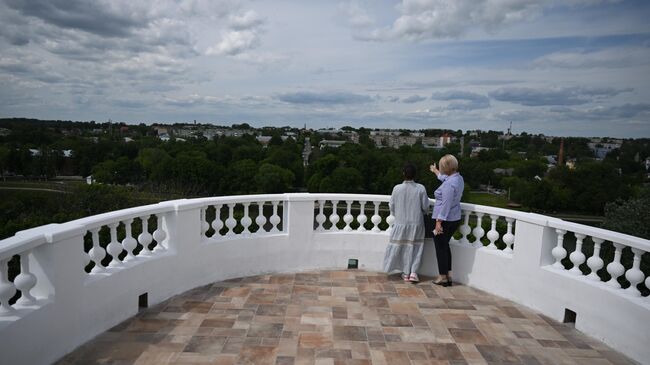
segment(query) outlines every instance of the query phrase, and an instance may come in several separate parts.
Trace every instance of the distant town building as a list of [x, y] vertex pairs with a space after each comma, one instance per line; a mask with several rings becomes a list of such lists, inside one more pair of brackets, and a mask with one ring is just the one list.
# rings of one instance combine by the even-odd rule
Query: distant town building
[[319, 148], [322, 149], [327, 147], [336, 148], [340, 147], [341, 146], [346, 143], [347, 143], [347, 141], [335, 140], [321, 140], [319, 144]]
[[492, 171], [497, 175], [499, 175], [512, 176], [514, 169], [512, 168], [496, 168]]
[[426, 137], [424, 133], [420, 132], [408, 132], [392, 130], [376, 130], [370, 132], [370, 139], [379, 147], [386, 146], [384, 147], [398, 148], [402, 146], [412, 146], [420, 142], [424, 148], [442, 148], [446, 144], [452, 141], [453, 137], [446, 133], [439, 137]]
[[491, 148], [477, 146], [479, 147], [475, 147], [471, 148], [470, 158], [471, 157], [476, 157], [483, 151], [489, 151], [490, 149]]
[[623, 141], [618, 139], [611, 139], [607, 140], [599, 138], [592, 138], [588, 144], [588, 147], [593, 151], [596, 158], [601, 160], [605, 158], [607, 154], [612, 151], [621, 147]]
[[576, 168], [576, 166], [577, 160], [573, 158], [572, 159], [568, 159], [565, 164], [566, 167], [572, 170]]

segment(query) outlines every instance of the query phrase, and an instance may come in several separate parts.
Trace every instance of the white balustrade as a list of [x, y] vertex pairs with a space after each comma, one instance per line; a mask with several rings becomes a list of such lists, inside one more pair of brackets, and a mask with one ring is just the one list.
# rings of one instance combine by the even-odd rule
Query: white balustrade
[[281, 222], [281, 218], [278, 214], [278, 207], [279, 203], [278, 201], [274, 201], [272, 202], [273, 206], [273, 213], [269, 220], [272, 225], [270, 232], [275, 233], [279, 232], [280, 231], [278, 227], [279, 223]]
[[201, 236], [203, 237], [207, 237], [206, 234], [208, 231], [210, 227], [209, 223], [207, 221], [207, 207], [206, 209], [205, 207], [200, 209], [200, 216], [201, 232]]
[[371, 216], [371, 221], [373, 224], [372, 232], [373, 232], [377, 233], [381, 231], [379, 227], [379, 225], [381, 222], [381, 217], [379, 214], [379, 210], [380, 202], [374, 201], [373, 200], [374, 209], [374, 213], [372, 217]]
[[236, 227], [237, 223], [236, 219], [234, 217], [234, 210], [235, 204], [231, 203], [227, 204], [228, 208], [228, 217], [226, 220], [225, 224], [228, 229], [227, 233], [226, 231], [226, 236], [231, 236], [235, 235], [234, 228]]
[[9, 259], [0, 260], [0, 316], [5, 315], [11, 314], [15, 309], [9, 304], [9, 300], [15, 295], [16, 291], [15, 287], [13, 283], [9, 281], [8, 276], [8, 265]]
[[515, 238], [514, 234], [513, 233], [513, 223], [515, 219], [510, 217], [506, 217], [507, 227], [507, 231], [502, 238], [502, 239], [506, 246], [503, 251], [506, 253], [512, 253], [513, 251], [512, 246], [514, 242]]
[[459, 231], [461, 232], [462, 236], [460, 240], [459, 239], [459, 243], [464, 244], [468, 244], [470, 243], [467, 237], [471, 232], [471, 228], [469, 224], [470, 214], [471, 216], [471, 211], [467, 210], [464, 211], [464, 221], [462, 225], [460, 226]]
[[488, 230], [487, 237], [490, 243], [488, 244], [487, 248], [496, 250], [497, 249], [496, 242], [500, 236], [499, 233], [496, 228], [497, 221], [499, 217], [496, 215], [490, 215], [491, 223], [491, 228], [489, 232]]
[[[219, 202], [215, 204], [207, 204], [203, 207], [213, 206], [215, 210], [215, 219], [209, 224], [215, 232], [210, 236], [204, 238], [213, 240], [232, 239], [242, 237], [256, 236], [268, 233], [285, 233], [284, 228], [280, 229], [283, 219], [279, 213], [280, 206], [283, 207], [282, 200], [274, 199], [267, 200], [249, 199], [244, 199], [236, 201], [230, 198], [219, 198]], [[268, 201], [272, 206], [272, 211], [270, 216], [265, 215], [264, 207]], [[225, 219], [220, 218], [223, 206], [226, 206], [228, 214]], [[255, 212], [255, 207], [257, 207], [257, 215], [253, 218], [251, 211]], [[237, 228], [241, 226], [241, 231]], [[225, 226], [225, 232], [223, 232]]]
[[617, 243], [613, 243], [615, 249], [614, 258], [612, 262], [607, 266], [607, 272], [611, 275], [611, 279], [606, 283], [611, 287], [616, 289], [621, 288], [621, 286], [617, 279], [625, 272], [624, 268], [620, 261], [621, 259], [623, 245]]
[[[213, 238], [216, 238], [220, 236], [220, 232], [221, 230], [224, 226], [224, 224], [221, 218], [221, 213], [222, 205], [220, 204], [216, 204], [218, 205], [214, 205], [215, 213], [215, 217], [213, 221], [211, 223], [211, 227], [212, 227], [214, 231]], [[261, 204], [263, 205], [263, 201]]]
[[332, 200], [332, 212], [330, 216], [329, 215], [329, 220], [332, 225], [329, 229], [333, 231], [338, 231], [339, 229], [337, 226], [338, 221], [339, 223], [340, 218], [337, 211], [338, 204], [339, 200]]
[[123, 265], [118, 256], [122, 253], [123, 249], [122, 245], [119, 242], [117, 238], [117, 228], [120, 223], [112, 223], [108, 225], [110, 230], [110, 234], [111, 240], [107, 247], [107, 252], [113, 257], [109, 265], [110, 268], [115, 268], [119, 267]]
[[21, 269], [19, 274], [14, 279], [14, 286], [21, 291], [21, 297], [17, 300], [16, 304], [23, 305], [31, 305], [37, 300], [30, 292], [32, 288], [34, 288], [37, 282], [36, 276], [30, 271], [30, 259], [31, 249], [20, 254], [20, 265]]
[[587, 261], [587, 265], [591, 271], [587, 276], [587, 278], [593, 281], [599, 281], [601, 280], [597, 273], [604, 265], [604, 261], [600, 256], [601, 244], [605, 241], [600, 238], [592, 237], [592, 241], [594, 242], [594, 250], [592, 255]]
[[365, 214], [365, 209], [366, 201], [359, 201], [360, 205], [360, 211], [358, 216], [357, 217], [357, 221], [359, 224], [358, 231], [362, 232], [366, 231], [365, 224], [367, 221], [367, 217]]
[[137, 242], [132, 236], [132, 225], [133, 219], [129, 219], [122, 222], [125, 227], [125, 237], [122, 242], [122, 246], [127, 251], [127, 255], [124, 259], [125, 262], [131, 261], [135, 259], [134, 250], [137, 246]]
[[263, 210], [265, 201], [259, 201], [258, 203], [257, 201], [258, 209], [258, 214], [256, 218], [255, 219], [256, 224], [258, 227], [258, 231], [257, 229], [256, 233], [260, 233], [265, 232], [264, 227], [267, 222], [267, 218], [264, 215], [264, 214]]
[[353, 201], [349, 200], [346, 200], [346, 205], [347, 209], [346, 213], [343, 218], [343, 220], [346, 224], [343, 230], [347, 232], [353, 231], [352, 230], [352, 228], [350, 224], [353, 222], [354, 218], [352, 214], [351, 213], [351, 209]]
[[244, 209], [244, 215], [242, 219], [241, 220], [241, 224], [243, 228], [243, 230], [242, 234], [246, 235], [250, 235], [252, 231], [248, 230], [252, 223], [252, 220], [249, 215], [249, 209], [250, 203], [246, 202], [247, 203], [243, 203]]
[[482, 227], [482, 219], [484, 215], [484, 213], [480, 213], [476, 212], [477, 219], [477, 223], [476, 227], [472, 230], [473, 235], [475, 236], [475, 240], [472, 243], [473, 246], [478, 248], [483, 247], [483, 243], [481, 242], [481, 238], [484, 236], [485, 232], [483, 228]]
[[[52, 356], [35, 360], [30, 363], [48, 363], [113, 325], [118, 318], [107, 318], [109, 308], [126, 307], [145, 291], [167, 293], [155, 299], [157, 303], [171, 293], [178, 293], [209, 282], [205, 276], [209, 269], [193, 267], [198, 263], [219, 265], [213, 277], [223, 278], [238, 273], [271, 272], [279, 267], [284, 270], [299, 257], [300, 269], [346, 261], [348, 257], [357, 257], [371, 270], [381, 264], [382, 250], [395, 219], [390, 213], [384, 220], [386, 197], [348, 194], [284, 194], [275, 196], [219, 197], [169, 202], [151, 206], [134, 208], [47, 227], [23, 235], [43, 235], [27, 244], [19, 234], [14, 241], [0, 241], [0, 335], [5, 328], [13, 329], [6, 336], [23, 336], [17, 342], [46, 348], [48, 337], [37, 330], [30, 332], [25, 328], [37, 328], [41, 319], [44, 332], [50, 327], [66, 332], [60, 335], [70, 340]], [[463, 220], [460, 243], [468, 243], [468, 235], [474, 234], [473, 246], [482, 247], [481, 239], [485, 236], [489, 240], [488, 249], [495, 250], [500, 237], [505, 245], [503, 253], [513, 253], [513, 245], [517, 245], [517, 255], [495, 255], [490, 251], [454, 244], [455, 259], [476, 264], [459, 265], [458, 278], [468, 278], [468, 285], [479, 283], [512, 300], [528, 303], [532, 300], [543, 301], [544, 314], [552, 314], [566, 307], [578, 309], [582, 318], [604, 328], [609, 325], [602, 312], [585, 310], [585, 300], [596, 294], [605, 303], [617, 303], [611, 312], [618, 316], [641, 316], [650, 303], [650, 297], [641, 298], [640, 284], [650, 287], [650, 278], [641, 271], [650, 243], [646, 240], [537, 215], [469, 204], [462, 204]], [[576, 247], [569, 256], [572, 276], [558, 272], [550, 267], [565, 271], [562, 261], [566, 259], [565, 236], [569, 232], [576, 237]], [[65, 321], [74, 316], [75, 301], [86, 306], [79, 313], [80, 324], [98, 321], [91, 326], [65, 326]], [[498, 284], [498, 275], [484, 269], [508, 261], [515, 265], [503, 265], [503, 272], [511, 279]], [[20, 268], [13, 282], [9, 281], [8, 261], [16, 255], [20, 255]], [[30, 353], [24, 349], [2, 348], [3, 360], [11, 350], [11, 360]], [[606, 264], [601, 256], [608, 246], [603, 242], [613, 242], [614, 259]], [[534, 278], [534, 290], [519, 284], [503, 288], [519, 278]], [[246, 241], [231, 245], [210, 244], [216, 240], [246, 237]], [[328, 221], [332, 224], [327, 233], [310, 235], [305, 227], [291, 227], [290, 224], [310, 224], [309, 230], [323, 232]], [[93, 246], [83, 257], [78, 253], [89, 234]], [[94, 264], [89, 276], [78, 269], [86, 258]], [[605, 285], [620, 289], [619, 279], [622, 275], [631, 285], [624, 290], [608, 290]], [[24, 324], [18, 323], [42, 306], [50, 306]], [[344, 221], [345, 240], [327, 236], [339, 234], [337, 224]], [[253, 232], [250, 205], [257, 206], [258, 213], [254, 221], [259, 228]], [[611, 336], [618, 342], [616, 327], [593, 336]], [[134, 219], [141, 220], [142, 232], [134, 238]], [[603, 284], [598, 274], [604, 268], [612, 277]], [[487, 215], [491, 220], [487, 234], [482, 227], [482, 218]], [[251, 263], [236, 261], [243, 253], [252, 255]], [[637, 349], [640, 341], [630, 337], [628, 332], [620, 331]], [[497, 230], [501, 218], [508, 224], [503, 235]], [[346, 202], [345, 215], [339, 217], [338, 202]], [[21, 296], [14, 306], [8, 303], [19, 289]], [[585, 262], [590, 271], [584, 280], [580, 267]], [[187, 273], [187, 277], [179, 277], [176, 272], [168, 272], [167, 267], [178, 267], [178, 273]], [[97, 298], [91, 293], [101, 293], [111, 297], [111, 301], [104, 304], [105, 297]], [[156, 229], [150, 234], [149, 219], [156, 219]], [[221, 217], [223, 205], [228, 206], [228, 216], [224, 221]], [[477, 217], [476, 227], [472, 230], [470, 220], [472, 213]], [[634, 318], [625, 318], [627, 328], [634, 327]], [[121, 310], [120, 322], [133, 313]], [[521, 237], [529, 232], [540, 232], [539, 237]], [[324, 213], [328, 202], [332, 204], [332, 214]], [[593, 240], [593, 253], [587, 258], [588, 246]], [[546, 296], [547, 290], [558, 290], [558, 295]], [[214, 220], [207, 222], [212, 209], [216, 210]], [[104, 249], [107, 240], [104, 234], [107, 228], [111, 240]], [[549, 249], [555, 261], [548, 266]], [[211, 226], [215, 233], [209, 237], [205, 237]], [[112, 257], [107, 268], [103, 264], [108, 256]], [[355, 216], [355, 201], [359, 203], [359, 213]], [[189, 220], [199, 219], [187, 227], [183, 226]], [[364, 211], [372, 203], [374, 213]], [[565, 286], [563, 280], [574, 280], [573, 284]], [[553, 280], [536, 280], [554, 275]], [[264, 213], [264, 203], [272, 206]], [[347, 244], [357, 238], [360, 244]], [[142, 250], [136, 254], [138, 244], [142, 245]], [[603, 292], [593, 291], [601, 285]], [[155, 240], [153, 252], [150, 247]]]
[[324, 231], [325, 229], [323, 225], [326, 220], [326, 216], [323, 212], [325, 203], [325, 200], [319, 200], [317, 201], [318, 207], [318, 213], [315, 218], [317, 223], [317, 225], [316, 230], [320, 232]]
[[634, 255], [633, 260], [633, 264], [631, 268], [625, 272], [625, 278], [630, 282], [630, 286], [624, 291], [628, 294], [635, 297], [641, 296], [641, 294], [637, 287], [637, 285], [643, 281], [645, 277], [644, 273], [640, 270], [641, 256], [644, 252], [640, 250], [632, 247], [632, 251]]
[[158, 252], [163, 251], [166, 249], [163, 243], [167, 236], [167, 234], [163, 228], [163, 216], [159, 213], [157, 216], [157, 224], [156, 229], [153, 234], [153, 238], [156, 242], [156, 246], [154, 248], [154, 252]]
[[148, 223], [149, 215], [139, 217], [142, 225], [142, 232], [138, 235], [137, 239], [139, 244], [143, 246], [142, 250], [140, 251], [140, 255], [147, 256], [151, 255], [152, 251], [149, 246], [152, 243], [153, 239], [152, 235], [149, 232]]
[[387, 232], [389, 233], [392, 231], [395, 220], [395, 218], [393, 214], [392, 215], [392, 211], [386, 219], [386, 223], [388, 224]]
[[104, 248], [100, 246], [99, 233], [100, 227], [91, 230], [91, 235], [93, 246], [90, 250], [88, 254], [91, 259], [94, 263], [94, 267], [92, 268], [91, 273], [99, 273], [104, 271], [104, 267], [102, 261], [106, 256], [106, 252]]
[[568, 271], [575, 275], [583, 275], [579, 267], [581, 264], [585, 262], [585, 256], [582, 250], [583, 240], [586, 236], [583, 234], [575, 233], [576, 241], [576, 247], [574, 251], [570, 254], [569, 259], [573, 263], [573, 267]]
[[552, 267], [559, 269], [565, 269], [561, 261], [566, 257], [567, 253], [566, 249], [563, 246], [564, 236], [566, 233], [566, 231], [561, 229], [556, 229], [557, 238], [557, 242], [556, 246], [552, 250], [552, 255], [556, 260]]

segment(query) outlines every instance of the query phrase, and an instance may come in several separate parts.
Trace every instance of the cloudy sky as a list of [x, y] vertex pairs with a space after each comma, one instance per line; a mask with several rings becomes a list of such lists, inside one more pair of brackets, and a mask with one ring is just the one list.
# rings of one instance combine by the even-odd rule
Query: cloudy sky
[[338, 127], [346, 125], [386, 128], [506, 129], [511, 121], [514, 130], [555, 135], [650, 137], [650, 0], [510, 0], [296, 1], [162, 0], [149, 2], [134, 0], [0, 0], [0, 117], [139, 122], [180, 122], [193, 120], [223, 124], [246, 122], [256, 125]]

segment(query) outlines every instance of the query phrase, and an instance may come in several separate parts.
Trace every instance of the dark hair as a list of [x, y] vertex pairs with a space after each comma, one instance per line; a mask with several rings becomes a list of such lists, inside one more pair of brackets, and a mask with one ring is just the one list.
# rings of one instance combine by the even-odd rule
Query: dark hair
[[406, 163], [403, 168], [403, 170], [404, 178], [407, 180], [412, 180], [415, 178], [416, 174], [416, 170], [415, 166], [411, 163]]

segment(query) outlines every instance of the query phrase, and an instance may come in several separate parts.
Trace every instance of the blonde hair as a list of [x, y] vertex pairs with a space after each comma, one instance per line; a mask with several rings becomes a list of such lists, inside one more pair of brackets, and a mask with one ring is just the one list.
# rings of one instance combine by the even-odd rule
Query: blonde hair
[[458, 161], [453, 155], [449, 154], [442, 156], [439, 162], [440, 171], [448, 175], [458, 170]]

